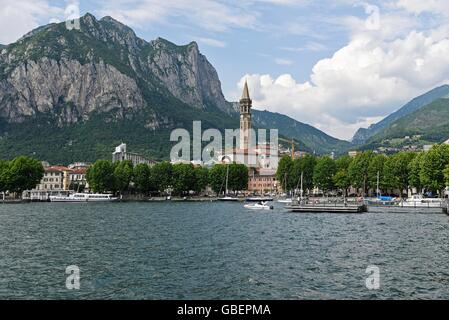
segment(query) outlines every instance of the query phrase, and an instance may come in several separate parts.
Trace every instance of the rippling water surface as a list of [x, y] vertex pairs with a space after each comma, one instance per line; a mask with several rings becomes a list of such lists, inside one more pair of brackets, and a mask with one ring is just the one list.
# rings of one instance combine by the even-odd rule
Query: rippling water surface
[[[245, 210], [239, 203], [122, 203], [100, 204], [40, 204], [0, 205], [0, 298], [63, 299], [344, 299], [352, 298], [362, 299], [449, 299], [449, 217], [441, 214], [407, 214], [371, 213], [356, 215], [286, 213], [279, 204], [273, 211], [255, 212]], [[77, 291], [67, 291], [65, 267], [76, 264], [81, 270], [81, 288]], [[370, 264], [380, 267], [381, 277], [380, 290], [370, 291], [365, 287], [366, 269]]]

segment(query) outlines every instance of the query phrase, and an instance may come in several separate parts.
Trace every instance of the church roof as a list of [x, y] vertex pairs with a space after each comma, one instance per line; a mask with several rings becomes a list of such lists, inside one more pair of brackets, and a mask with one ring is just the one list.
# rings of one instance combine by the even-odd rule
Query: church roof
[[250, 99], [249, 91], [247, 83], [247, 81], [245, 81], [245, 83], [241, 99], [243, 100], [244, 99]]

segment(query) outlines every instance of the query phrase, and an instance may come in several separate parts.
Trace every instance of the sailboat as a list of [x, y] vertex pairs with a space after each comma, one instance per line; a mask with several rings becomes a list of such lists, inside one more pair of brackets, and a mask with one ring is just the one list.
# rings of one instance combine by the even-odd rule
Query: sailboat
[[[289, 204], [293, 202], [293, 199], [291, 197], [287, 197], [284, 199], [280, 199], [276, 201], [279, 203]], [[287, 172], [284, 177], [284, 185], [287, 190]]]
[[225, 196], [217, 199], [220, 201], [239, 201], [239, 199], [235, 197], [232, 197], [228, 195], [228, 189], [229, 171], [229, 167], [227, 164], [226, 179], [226, 183]]

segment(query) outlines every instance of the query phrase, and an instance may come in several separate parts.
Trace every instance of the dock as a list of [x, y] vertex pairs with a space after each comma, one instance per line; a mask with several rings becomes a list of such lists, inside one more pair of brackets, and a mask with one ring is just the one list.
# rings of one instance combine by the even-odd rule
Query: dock
[[315, 213], [349, 213], [354, 214], [364, 213], [368, 212], [366, 204], [356, 204], [334, 203], [331, 204], [321, 203], [318, 204], [294, 204], [285, 206], [285, 210], [286, 209], [292, 212]]

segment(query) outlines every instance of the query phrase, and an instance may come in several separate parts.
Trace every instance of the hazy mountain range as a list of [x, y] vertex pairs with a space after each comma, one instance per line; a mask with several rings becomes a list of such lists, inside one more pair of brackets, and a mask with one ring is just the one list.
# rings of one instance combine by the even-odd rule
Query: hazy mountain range
[[449, 85], [444, 85], [434, 89], [412, 100], [396, 111], [389, 115], [379, 122], [370, 126], [368, 129], [363, 128], [359, 129], [355, 134], [352, 140], [353, 144], [358, 144], [360, 145], [365, 143], [378, 134], [380, 136], [388, 136], [388, 133], [392, 131], [387, 128], [396, 121], [408, 115], [433, 102], [438, 99], [449, 95]]

